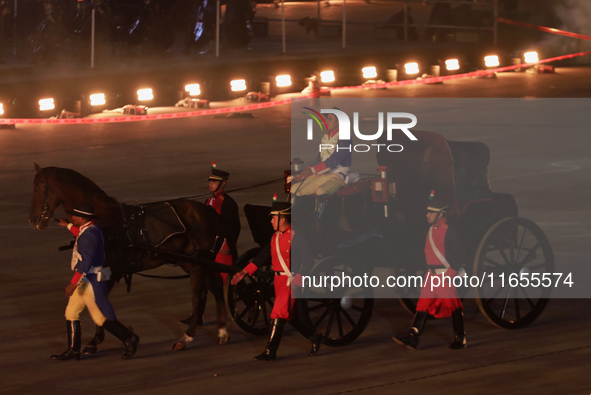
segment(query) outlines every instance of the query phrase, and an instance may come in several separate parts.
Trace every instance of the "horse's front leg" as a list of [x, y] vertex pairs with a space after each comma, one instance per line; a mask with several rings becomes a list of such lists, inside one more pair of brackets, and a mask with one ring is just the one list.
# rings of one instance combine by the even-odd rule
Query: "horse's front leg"
[[185, 334], [174, 342], [172, 346], [172, 350], [177, 351], [184, 350], [189, 343], [193, 341], [195, 334], [199, 316], [198, 312], [199, 308], [199, 300], [205, 287], [205, 269], [200, 265], [193, 265], [189, 271], [191, 282], [192, 304], [192, 313], [189, 322], [188, 328]]
[[88, 343], [82, 352], [84, 354], [92, 354], [96, 353], [97, 349], [97, 346], [103, 342], [105, 336], [103, 327], [97, 325], [95, 335], [92, 340]]
[[228, 326], [228, 319], [225, 299], [224, 296], [224, 284], [226, 275], [223, 274], [220, 276], [209, 274], [206, 281], [207, 287], [215, 297], [218, 319], [218, 345], [226, 345], [229, 341], [229, 335], [227, 330]]

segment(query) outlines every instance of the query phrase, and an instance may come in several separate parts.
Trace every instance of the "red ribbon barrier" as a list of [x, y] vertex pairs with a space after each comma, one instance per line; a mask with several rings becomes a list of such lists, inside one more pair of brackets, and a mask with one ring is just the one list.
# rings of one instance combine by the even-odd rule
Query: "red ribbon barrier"
[[496, 18], [497, 21], [503, 23], [532, 29], [563, 36], [581, 39], [586, 40], [591, 40], [591, 37], [558, 29], [536, 25], [531, 24], [523, 22], [516, 21], [503, 18]]

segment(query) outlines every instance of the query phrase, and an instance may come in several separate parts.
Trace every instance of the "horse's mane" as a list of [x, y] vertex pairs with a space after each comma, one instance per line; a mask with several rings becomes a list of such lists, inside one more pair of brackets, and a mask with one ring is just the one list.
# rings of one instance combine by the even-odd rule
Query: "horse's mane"
[[100, 200], [109, 203], [119, 204], [116, 199], [107, 195], [105, 192], [92, 181], [76, 171], [70, 169], [54, 167], [47, 167], [42, 169], [43, 173], [46, 177], [52, 174], [58, 182], [78, 187], [93, 195]]

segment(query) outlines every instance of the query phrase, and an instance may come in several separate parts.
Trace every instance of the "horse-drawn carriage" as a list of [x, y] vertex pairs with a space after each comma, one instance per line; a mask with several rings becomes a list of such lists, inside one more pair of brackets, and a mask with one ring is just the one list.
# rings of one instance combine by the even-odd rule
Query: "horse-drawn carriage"
[[[468, 259], [460, 276], [470, 275], [482, 280], [474, 289], [474, 298], [485, 317], [496, 326], [509, 329], [521, 328], [533, 322], [544, 310], [551, 292], [550, 287], [529, 287], [521, 280], [537, 278], [554, 270], [553, 254], [547, 237], [534, 222], [518, 217], [517, 203], [512, 195], [491, 192], [488, 177], [489, 149], [481, 143], [447, 141], [437, 133], [415, 132], [419, 142], [396, 154], [377, 153], [380, 175], [363, 179], [341, 189], [333, 196], [295, 197], [292, 211], [293, 222], [300, 224], [299, 231], [306, 234], [317, 259], [307, 273], [312, 277], [362, 275], [383, 267], [400, 276], [423, 276], [427, 270], [423, 251], [428, 227], [425, 216], [430, 190], [436, 190], [437, 198], [450, 203], [450, 221], [455, 221], [466, 245]], [[381, 289], [351, 288], [336, 296], [321, 286], [307, 290], [308, 314], [319, 332], [325, 336], [325, 344], [333, 346], [347, 345], [363, 332], [372, 315], [374, 293]], [[249, 333], [262, 336], [269, 327], [269, 315], [273, 302], [272, 273], [263, 271], [235, 286], [228, 287], [228, 305], [238, 326]], [[267, 218], [269, 208], [246, 205], [245, 211], [255, 242], [262, 247], [272, 235]], [[413, 286], [396, 289], [397, 295], [405, 308], [413, 313], [421, 289]], [[245, 252], [236, 264], [243, 268], [258, 253], [258, 247]], [[458, 289], [460, 296], [466, 297], [470, 283], [465, 281], [468, 286]], [[518, 279], [509, 285], [508, 278]]]
[[[423, 250], [428, 226], [425, 220], [425, 210], [430, 190], [435, 190], [439, 199], [450, 203], [449, 213], [457, 223], [467, 246], [469, 261], [463, 262], [465, 271], [475, 277], [490, 281], [490, 286], [474, 286], [475, 299], [486, 318], [499, 327], [511, 329], [523, 327], [534, 321], [544, 309], [550, 295], [550, 287], [529, 287], [522, 282], [524, 278], [532, 280], [554, 270], [554, 260], [550, 245], [542, 230], [533, 222], [519, 217], [515, 200], [511, 195], [491, 192], [488, 180], [489, 150], [483, 143], [452, 142], [435, 133], [416, 132], [419, 141], [397, 154], [377, 153], [380, 175], [362, 179], [341, 189], [333, 197], [319, 196], [296, 197], [293, 207], [294, 228], [306, 236], [314, 259], [306, 270], [311, 277], [346, 274], [350, 276], [361, 275], [381, 267], [393, 271], [399, 276], [409, 275], [422, 276], [426, 270]], [[197, 323], [196, 302], [205, 285], [204, 278], [207, 271], [237, 272], [247, 265], [269, 241], [273, 232], [269, 220], [270, 207], [246, 205], [245, 211], [254, 240], [260, 246], [243, 253], [232, 268], [212, 262], [223, 239], [223, 230], [215, 213], [203, 204], [187, 199], [136, 206], [126, 206], [109, 197], [88, 179], [69, 169], [40, 168], [36, 165], [35, 191], [30, 214], [30, 224], [42, 230], [60, 204], [69, 210], [75, 199], [84, 199], [95, 205], [97, 216], [103, 218], [103, 227], [110, 230], [108, 245], [111, 265], [116, 264], [115, 279], [165, 264], [177, 264], [190, 274], [194, 305], [187, 333], [172, 346], [181, 350], [194, 336]], [[328, 294], [322, 287], [310, 287], [304, 296], [307, 300], [307, 314], [328, 345], [339, 346], [352, 342], [363, 332], [370, 320], [376, 295], [370, 288], [344, 288], [341, 295]], [[247, 333], [265, 335], [270, 327], [270, 314], [274, 300], [273, 273], [268, 265], [235, 286], [227, 282], [227, 307], [236, 324]], [[396, 290], [404, 306], [413, 312], [420, 288], [405, 287]], [[99, 331], [90, 344], [95, 346], [103, 340]], [[458, 289], [460, 295], [466, 295], [467, 289]], [[226, 324], [220, 317], [220, 328]]]

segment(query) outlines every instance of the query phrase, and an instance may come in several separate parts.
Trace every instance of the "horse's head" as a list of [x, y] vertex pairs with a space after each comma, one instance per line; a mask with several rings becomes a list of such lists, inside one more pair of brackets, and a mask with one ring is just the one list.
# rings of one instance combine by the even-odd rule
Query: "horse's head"
[[41, 169], [38, 164], [35, 163], [34, 165], [37, 172], [33, 182], [33, 194], [30, 212], [29, 223], [32, 227], [43, 231], [47, 226], [47, 222], [53, 217], [53, 213], [61, 203], [61, 199], [55, 192], [55, 187], [52, 187], [52, 180], [54, 177]]

